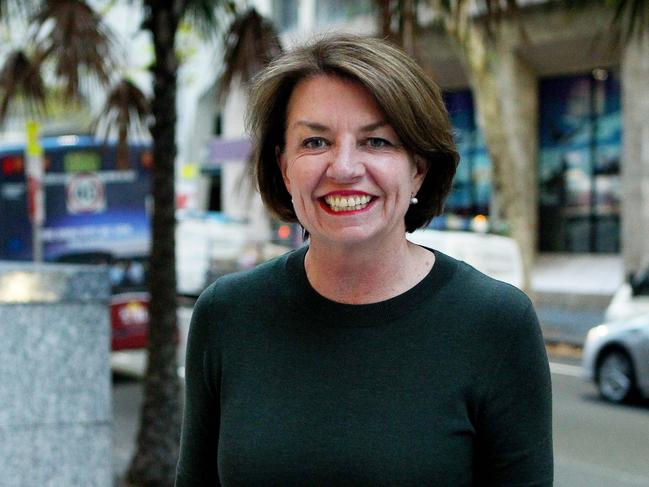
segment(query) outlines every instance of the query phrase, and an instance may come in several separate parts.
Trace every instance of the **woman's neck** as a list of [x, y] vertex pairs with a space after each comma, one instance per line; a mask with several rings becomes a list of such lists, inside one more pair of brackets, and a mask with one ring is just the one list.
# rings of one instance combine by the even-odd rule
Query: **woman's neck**
[[430, 272], [435, 260], [434, 254], [423, 248], [408, 242], [405, 238], [390, 247], [371, 248], [351, 246], [347, 248], [330, 246], [326, 243], [311, 241], [305, 260], [305, 268], [310, 284], [321, 295], [333, 301], [349, 304], [367, 304], [383, 301], [399, 295], [415, 286]]

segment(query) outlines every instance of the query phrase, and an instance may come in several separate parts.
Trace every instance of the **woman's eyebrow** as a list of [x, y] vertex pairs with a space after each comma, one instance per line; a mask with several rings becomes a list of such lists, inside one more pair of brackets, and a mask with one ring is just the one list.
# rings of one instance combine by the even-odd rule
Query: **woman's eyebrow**
[[[292, 127], [303, 126], [312, 130], [319, 132], [326, 132], [330, 131], [330, 128], [323, 124], [317, 122], [313, 122], [306, 120], [298, 120], [292, 124]], [[378, 120], [380, 121], [373, 122], [360, 127], [359, 132], [370, 132], [383, 127], [389, 126], [388, 122], [382, 120]]]
[[370, 132], [383, 127], [390, 125], [385, 121], [378, 121], [366, 125], [361, 127], [360, 130], [362, 132]]
[[328, 127], [322, 124], [316, 122], [312, 122], [304, 120], [298, 120], [292, 124], [292, 127], [301, 126], [303, 126], [315, 131], [320, 132], [325, 132], [330, 131]]

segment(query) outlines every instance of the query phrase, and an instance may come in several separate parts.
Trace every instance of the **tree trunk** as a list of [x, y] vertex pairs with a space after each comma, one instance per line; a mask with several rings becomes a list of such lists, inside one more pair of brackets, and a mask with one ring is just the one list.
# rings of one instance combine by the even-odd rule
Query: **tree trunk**
[[118, 141], [116, 149], [116, 166], [118, 170], [127, 170], [130, 166], [128, 144], [128, 131], [125, 123], [121, 122], [119, 124], [118, 137]]
[[179, 2], [166, 2], [150, 1], [148, 5], [150, 18], [147, 26], [152, 34], [156, 62], [152, 69], [154, 77], [154, 91], [152, 103], [153, 123], [152, 127], [154, 167], [153, 172], [153, 188], [152, 242], [149, 279], [151, 296], [148, 359], [136, 454], [132, 460], [127, 476], [130, 485], [141, 486], [173, 486], [178, 453], [180, 426], [180, 404], [176, 357], [177, 336], [176, 309], [175, 235], [175, 202], [174, 185], [176, 109], [177, 60], [174, 49], [175, 36], [180, 14]]
[[[394, 0], [374, 0], [374, 3], [378, 11], [378, 15], [377, 20], [378, 28], [381, 38], [391, 41], [398, 44], [401, 42], [401, 35], [396, 35], [392, 28]], [[398, 4], [401, 0], [397, 0]]]
[[521, 250], [524, 272], [524, 289], [530, 293], [530, 275], [536, 252], [538, 228], [538, 173], [536, 161], [538, 138], [538, 104], [537, 83], [534, 73], [516, 55], [514, 48], [520, 42], [521, 29], [516, 25], [499, 25], [500, 30], [490, 39], [484, 26], [469, 20], [463, 27], [455, 31], [455, 37], [460, 43], [464, 62], [468, 72], [474, 94], [479, 124], [487, 145], [492, 165], [492, 222], [505, 224], [509, 235], [517, 241]]
[[415, 58], [415, 38], [416, 18], [414, 0], [402, 0], [401, 3], [400, 34], [401, 42], [402, 47], [406, 53]]

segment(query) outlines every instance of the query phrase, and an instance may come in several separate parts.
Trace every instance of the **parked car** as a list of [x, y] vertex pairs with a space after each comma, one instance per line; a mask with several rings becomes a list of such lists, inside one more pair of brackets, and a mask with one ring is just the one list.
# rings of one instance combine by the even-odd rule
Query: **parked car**
[[649, 313], [649, 265], [646, 268], [634, 274], [630, 275], [626, 282], [617, 290], [605, 312], [605, 321], [615, 321], [631, 317]]
[[638, 316], [604, 323], [591, 329], [588, 334], [583, 351], [582, 358], [583, 374], [585, 379], [592, 381], [596, 384], [600, 394], [604, 399], [617, 403], [625, 402], [637, 397], [649, 398], [649, 313]]

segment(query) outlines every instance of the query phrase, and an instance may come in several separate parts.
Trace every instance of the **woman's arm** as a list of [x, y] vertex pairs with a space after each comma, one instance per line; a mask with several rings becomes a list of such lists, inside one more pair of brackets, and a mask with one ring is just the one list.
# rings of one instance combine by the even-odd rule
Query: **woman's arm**
[[501, 486], [553, 486], [552, 407], [550, 371], [542, 335], [534, 309], [531, 304], [506, 327], [512, 332], [510, 338], [504, 340], [497, 366], [490, 380], [490, 387], [482, 406], [478, 424], [477, 439], [476, 485]]
[[217, 461], [219, 433], [219, 420], [220, 414], [218, 385], [220, 381], [218, 374], [218, 353], [210, 336], [210, 314], [208, 310], [211, 299], [207, 291], [199, 298], [194, 309], [188, 337], [185, 371], [185, 401], [179, 460], [177, 468], [176, 487], [193, 486], [220, 486]]

